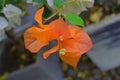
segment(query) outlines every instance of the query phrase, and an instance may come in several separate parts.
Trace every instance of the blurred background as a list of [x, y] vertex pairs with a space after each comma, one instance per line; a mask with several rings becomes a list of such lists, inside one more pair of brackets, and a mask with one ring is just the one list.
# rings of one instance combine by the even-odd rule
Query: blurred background
[[[46, 18], [50, 16], [50, 15], [55, 12], [50, 8], [48, 4], [43, 4], [45, 0], [25, 0], [27, 1], [21, 0], [0, 0], [0, 80], [6, 80], [9, 76], [16, 77], [18, 77], [14, 75], [10, 75], [21, 70], [23, 70], [29, 66], [30, 66], [36, 63], [36, 58], [38, 57], [40, 57], [35, 54], [30, 53], [29, 51], [25, 49], [24, 45], [24, 41], [23, 36], [25, 30], [34, 24], [36, 24], [36, 22], [34, 20], [34, 15], [36, 11], [44, 5], [45, 7], [45, 11], [43, 15]], [[101, 66], [99, 66], [99, 64], [100, 63], [95, 62], [93, 57], [90, 56], [89, 52], [87, 56], [86, 54], [82, 56], [78, 64], [77, 68], [74, 68], [65, 63], [61, 61], [59, 66], [62, 73], [63, 80], [120, 80], [120, 63], [120, 59], [116, 61], [119, 61], [118, 63], [116, 62], [117, 65], [113, 67], [110, 68], [105, 70], [101, 70]], [[120, 0], [95, 0], [94, 5], [95, 6], [91, 7], [84, 11], [79, 14], [84, 20], [86, 25], [85, 29], [87, 29], [92, 26], [91, 30], [92, 29], [97, 27], [103, 23], [102, 27], [103, 25], [104, 27], [104, 23], [109, 20], [111, 20], [115, 23], [120, 21], [120, 19], [117, 21], [114, 19], [119, 17], [120, 18]], [[19, 77], [17, 78], [13, 78], [7, 80], [11, 80], [46, 80], [48, 79], [29, 79], [27, 78], [19, 79]], [[90, 35], [91, 37], [93, 36], [90, 31]], [[48, 74], [51, 74], [53, 72], [48, 72]], [[57, 78], [55, 80], [60, 80], [55, 76], [53, 76]], [[115, 35], [113, 36], [119, 35], [119, 33]], [[109, 57], [109, 55], [106, 55], [106, 57]], [[108, 24], [111, 23], [110, 21], [108, 23]], [[120, 41], [120, 38], [117, 40]], [[120, 25], [120, 22], [119, 24], [116, 25]], [[119, 49], [120, 49], [120, 48], [118, 45]], [[120, 52], [118, 52], [119, 54], [120, 54]], [[100, 64], [101, 65], [103, 65], [104, 64]], [[49, 68], [50, 67], [46, 68], [49, 69]], [[115, 25], [114, 23], [113, 26]], [[119, 31], [120, 33], [120, 28]], [[89, 34], [89, 29], [88, 32]], [[119, 56], [120, 58], [120, 55], [117, 56]], [[53, 64], [56, 65], [58, 64]], [[53, 80], [51, 79], [48, 80]]]

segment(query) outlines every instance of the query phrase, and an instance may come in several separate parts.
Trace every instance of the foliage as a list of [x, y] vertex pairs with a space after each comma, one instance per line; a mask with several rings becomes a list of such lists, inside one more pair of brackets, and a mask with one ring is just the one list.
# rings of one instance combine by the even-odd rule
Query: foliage
[[78, 26], [84, 27], [84, 23], [83, 19], [79, 16], [75, 14], [67, 14], [65, 17], [66, 20], [71, 23], [75, 25], [80, 25]]
[[53, 11], [55, 12], [59, 11], [58, 12], [59, 17], [64, 16], [65, 19], [70, 23], [74, 25], [78, 25], [82, 27], [84, 27], [84, 22], [80, 16], [79, 15], [80, 13], [86, 10], [94, 5], [94, 0], [47, 0], [49, 7], [52, 8]]
[[53, 0], [54, 6], [58, 7], [56, 8], [61, 8], [64, 4], [65, 0]]
[[47, 4], [46, 0], [33, 0], [33, 2], [40, 3], [44, 4], [42, 5], [47, 5]]

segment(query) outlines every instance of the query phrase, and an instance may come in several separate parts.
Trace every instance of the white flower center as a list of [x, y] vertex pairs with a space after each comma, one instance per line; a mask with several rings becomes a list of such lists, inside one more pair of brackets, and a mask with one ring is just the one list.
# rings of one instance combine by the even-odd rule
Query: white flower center
[[67, 49], [63, 48], [59, 50], [59, 54], [64, 55], [65, 55], [66, 51], [66, 50]]
[[60, 41], [63, 41], [63, 36], [60, 36]]

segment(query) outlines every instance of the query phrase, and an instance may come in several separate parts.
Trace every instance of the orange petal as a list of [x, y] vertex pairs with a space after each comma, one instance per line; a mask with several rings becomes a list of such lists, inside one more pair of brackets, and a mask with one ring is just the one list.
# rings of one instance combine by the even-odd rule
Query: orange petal
[[38, 52], [40, 49], [41, 48], [49, 43], [42, 43], [38, 40], [36, 39], [32, 33], [32, 28], [29, 28], [29, 29], [25, 31], [24, 36], [25, 48], [29, 50], [34, 53]]
[[54, 35], [57, 35], [59, 39], [60, 36], [62, 36], [66, 38], [72, 37], [71, 36], [69, 31], [69, 27], [68, 29], [67, 25], [62, 18], [58, 18], [60, 19], [57, 19], [49, 24], [49, 26], [53, 28], [54, 32]]
[[62, 47], [66, 49], [67, 52], [79, 52], [79, 47], [77, 46], [80, 46], [78, 42], [74, 39], [66, 39], [62, 41], [61, 40]]
[[93, 45], [91, 40], [89, 36], [82, 28], [76, 26], [70, 25], [72, 26], [69, 26], [70, 31], [72, 35], [73, 36], [76, 43], [79, 43], [76, 45], [79, 49], [79, 53], [85, 53], [92, 48]]
[[47, 39], [46, 34], [47, 34], [46, 30], [41, 29], [33, 26], [32, 28], [32, 32], [35, 37], [39, 40], [43, 42], [47, 42]]
[[67, 39], [62, 42], [61, 43], [63, 48], [65, 48], [67, 53], [66, 52], [66, 56], [71, 57], [75, 57], [83, 54], [83, 50], [81, 49], [84, 49], [84, 45], [82, 48], [82, 46], [77, 40], [73, 38], [74, 39]]
[[63, 48], [65, 48], [67, 53], [66, 54], [67, 57], [75, 57], [83, 54], [88, 51], [88, 50], [92, 48], [92, 44], [91, 40], [88, 35], [83, 29], [76, 26], [69, 26], [70, 31], [73, 37], [74, 38], [68, 39], [66, 39], [61, 42]]
[[62, 61], [74, 67], [76, 67], [79, 60], [81, 56], [71, 57], [69, 57], [65, 55], [61, 55], [59, 54], [60, 57]]
[[52, 40], [55, 40], [56, 38], [54, 33], [52, 33], [52, 29], [47, 28], [45, 29], [41, 29], [36, 27], [32, 27], [32, 32], [35, 37], [42, 42], [48, 42]]
[[49, 50], [45, 52], [44, 52], [43, 56], [45, 59], [48, 58], [48, 57], [59, 49], [59, 44], [58, 44]]
[[44, 9], [44, 7], [43, 7], [37, 11], [35, 15], [35, 19], [37, 23], [38, 22], [41, 28], [44, 28], [48, 26], [42, 24], [42, 16]]

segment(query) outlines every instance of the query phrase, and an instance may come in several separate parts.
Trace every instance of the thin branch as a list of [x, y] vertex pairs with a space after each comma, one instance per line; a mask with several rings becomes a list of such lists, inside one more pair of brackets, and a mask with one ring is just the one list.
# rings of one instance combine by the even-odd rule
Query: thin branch
[[58, 14], [58, 11], [54, 13], [49, 17], [44, 19], [45, 21], [49, 20], [54, 17], [54, 16]]

